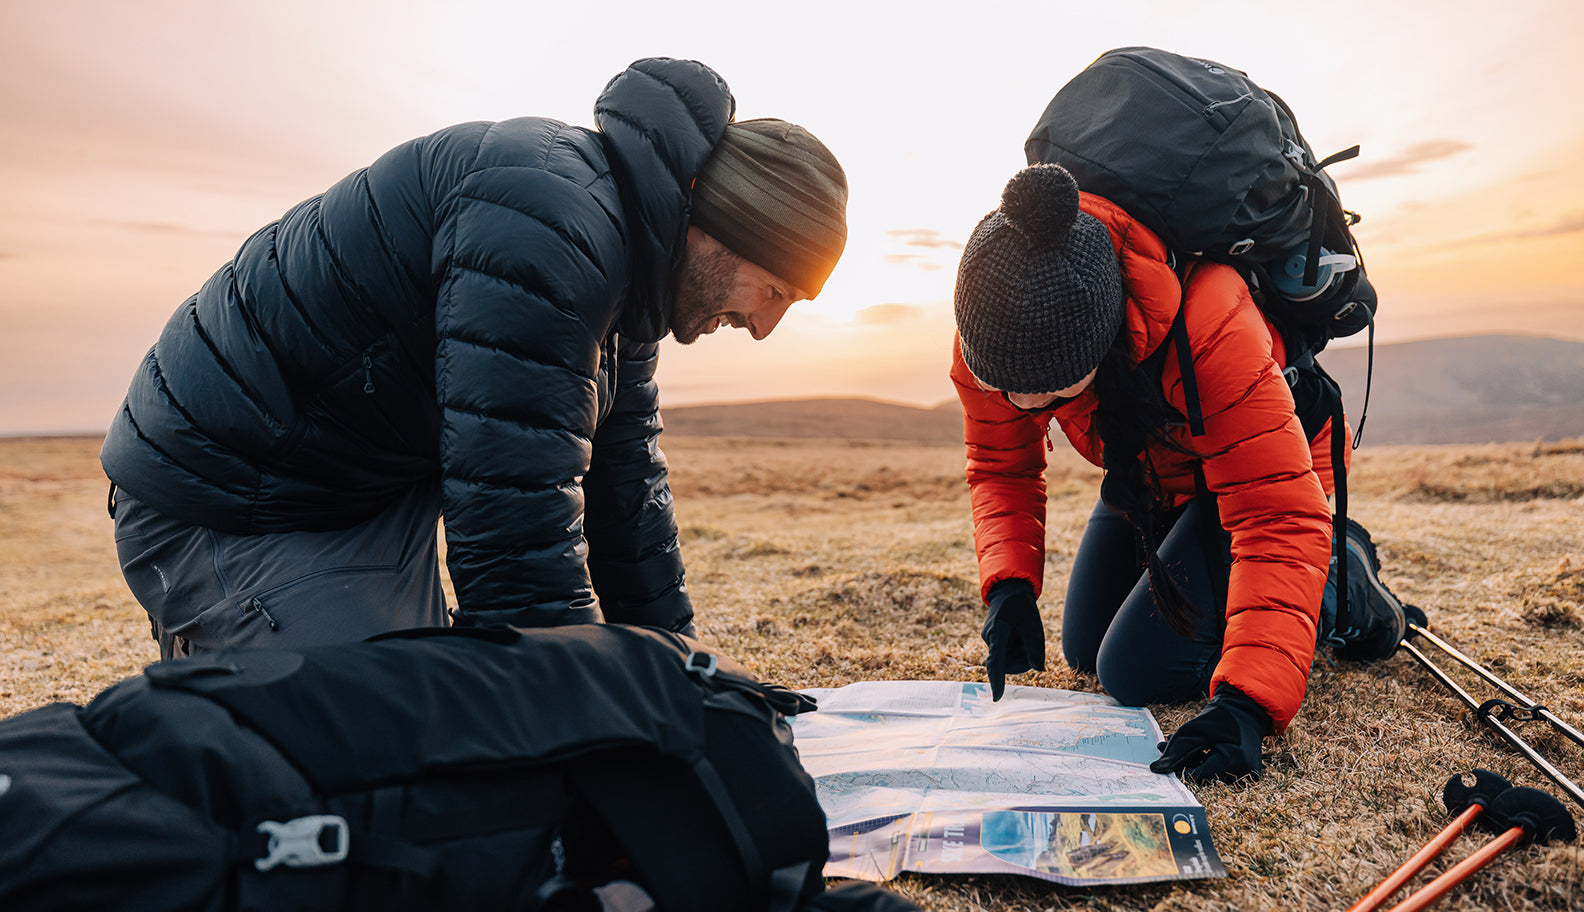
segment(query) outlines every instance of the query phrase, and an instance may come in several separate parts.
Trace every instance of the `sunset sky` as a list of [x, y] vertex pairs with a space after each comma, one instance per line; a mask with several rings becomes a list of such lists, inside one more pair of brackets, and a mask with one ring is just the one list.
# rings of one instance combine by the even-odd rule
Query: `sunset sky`
[[0, 24], [0, 434], [103, 430], [167, 317], [259, 227], [400, 142], [457, 122], [535, 114], [591, 126], [593, 101], [610, 77], [641, 56], [687, 57], [708, 63], [732, 85], [740, 118], [775, 115], [807, 126], [843, 161], [851, 187], [848, 251], [818, 301], [797, 306], [764, 343], [727, 330], [687, 347], [664, 343], [661, 371], [662, 405], [848, 394], [928, 406], [947, 399], [952, 285], [962, 243], [1022, 162], [1022, 143], [1051, 94], [1105, 49], [1137, 43], [1167, 48], [1240, 68], [1290, 103], [1318, 155], [1360, 143], [1363, 156], [1333, 168], [1346, 205], [1365, 216], [1356, 230], [1381, 300], [1378, 342], [1479, 333], [1529, 333], [1584, 340], [1584, 64], [1584, 5], [1574, 0], [1502, 3], [1429, 0], [1288, 4], [1209, 2], [979, 2], [942, 5], [885, 2], [687, 3], [409, 2], [405, 0], [3, 0]]

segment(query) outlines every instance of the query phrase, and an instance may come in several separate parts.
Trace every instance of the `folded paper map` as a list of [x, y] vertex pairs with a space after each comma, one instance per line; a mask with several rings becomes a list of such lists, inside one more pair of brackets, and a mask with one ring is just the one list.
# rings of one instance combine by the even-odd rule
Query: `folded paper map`
[[798, 755], [815, 781], [831, 834], [831, 856], [825, 876], [888, 880], [903, 871], [935, 873], [1017, 873], [1071, 885], [1119, 884], [1225, 876], [1212, 843], [1203, 808], [1177, 778], [1149, 771], [1163, 733], [1147, 709], [1120, 706], [1108, 696], [1010, 685], [1001, 701], [992, 702], [987, 684], [922, 681], [879, 681], [803, 691], [819, 700], [819, 711], [796, 716], [793, 725]]

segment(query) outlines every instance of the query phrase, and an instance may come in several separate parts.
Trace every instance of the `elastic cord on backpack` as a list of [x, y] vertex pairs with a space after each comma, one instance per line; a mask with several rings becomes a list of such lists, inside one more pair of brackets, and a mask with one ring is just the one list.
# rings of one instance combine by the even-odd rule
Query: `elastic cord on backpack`
[[1347, 465], [1345, 460], [1347, 441], [1343, 403], [1339, 385], [1314, 361], [1314, 370], [1332, 390], [1334, 403], [1331, 426], [1331, 460], [1336, 508], [1333, 517], [1333, 547], [1336, 564], [1336, 591], [1338, 627], [1345, 615], [1348, 619], [1348, 624], [1352, 625], [1347, 589], [1346, 529], [1347, 515]]
[[1352, 443], [1354, 450], [1359, 447], [1362, 437], [1362, 433], [1367, 414], [1367, 407], [1369, 402], [1373, 371], [1373, 358], [1375, 327], [1373, 314], [1371, 314], [1368, 327], [1367, 361], [1366, 382], [1363, 405]]
[[1315, 286], [1318, 281], [1318, 272], [1325, 232], [1319, 229], [1323, 222], [1322, 204], [1328, 209], [1333, 205], [1340, 206], [1321, 176], [1321, 172], [1330, 165], [1357, 157], [1360, 153], [1360, 146], [1355, 145], [1330, 156], [1319, 162], [1312, 172], [1304, 174], [1303, 181], [1309, 191], [1310, 205], [1310, 224], [1309, 241], [1303, 279], [1305, 286]]

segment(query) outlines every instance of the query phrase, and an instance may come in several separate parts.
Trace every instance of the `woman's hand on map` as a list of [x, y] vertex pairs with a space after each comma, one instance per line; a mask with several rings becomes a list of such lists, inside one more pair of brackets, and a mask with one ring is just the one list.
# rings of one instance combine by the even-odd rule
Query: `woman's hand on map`
[[988, 594], [988, 613], [981, 635], [988, 648], [988, 655], [985, 663], [994, 702], [1004, 694], [1005, 675], [1045, 669], [1045, 634], [1032, 584], [1022, 579], [1004, 579], [994, 584]]
[[1162, 746], [1162, 756], [1149, 766], [1156, 773], [1178, 773], [1185, 779], [1196, 781], [1233, 781], [1247, 776], [1258, 778], [1262, 771], [1261, 747], [1264, 735], [1270, 725], [1270, 717], [1254, 700], [1230, 685], [1223, 683], [1216, 688], [1215, 694], [1197, 716], [1182, 725]]

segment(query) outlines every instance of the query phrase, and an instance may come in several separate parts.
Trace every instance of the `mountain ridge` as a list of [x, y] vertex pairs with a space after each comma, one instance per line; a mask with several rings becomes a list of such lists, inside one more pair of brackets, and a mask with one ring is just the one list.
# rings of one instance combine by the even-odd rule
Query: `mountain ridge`
[[[1584, 437], [1584, 343], [1543, 336], [1493, 334], [1449, 337], [1376, 345], [1372, 357], [1366, 345], [1329, 348], [1317, 360], [1340, 383], [1353, 427], [1364, 415], [1362, 445], [1523, 442]], [[667, 407], [661, 411], [668, 434], [676, 436], [821, 438], [946, 443], [961, 442], [962, 417], [955, 399], [925, 407], [858, 397], [813, 397]]]

